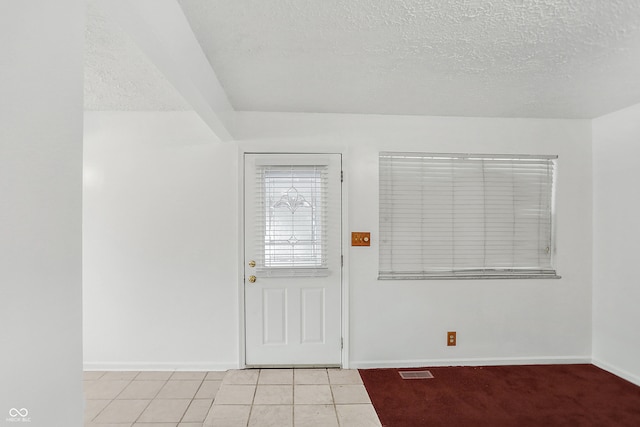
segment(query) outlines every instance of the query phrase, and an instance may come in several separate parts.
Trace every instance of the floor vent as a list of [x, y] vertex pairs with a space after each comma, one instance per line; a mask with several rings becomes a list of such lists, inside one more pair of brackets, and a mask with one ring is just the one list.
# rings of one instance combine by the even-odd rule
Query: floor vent
[[400, 371], [399, 373], [402, 379], [408, 380], [409, 379], [429, 379], [434, 378], [434, 377], [430, 371]]

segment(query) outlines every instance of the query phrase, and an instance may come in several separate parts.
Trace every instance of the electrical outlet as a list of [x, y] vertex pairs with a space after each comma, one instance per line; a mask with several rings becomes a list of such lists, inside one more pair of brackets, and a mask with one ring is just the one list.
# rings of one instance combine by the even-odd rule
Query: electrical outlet
[[456, 332], [454, 331], [450, 331], [448, 332], [447, 333], [447, 346], [456, 346], [457, 342]]

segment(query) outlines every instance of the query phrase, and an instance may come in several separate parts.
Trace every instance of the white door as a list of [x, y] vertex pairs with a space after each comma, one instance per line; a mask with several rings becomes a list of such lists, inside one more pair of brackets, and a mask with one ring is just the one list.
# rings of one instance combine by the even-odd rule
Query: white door
[[244, 264], [246, 364], [250, 366], [278, 366], [341, 365], [341, 154], [245, 154], [245, 260]]

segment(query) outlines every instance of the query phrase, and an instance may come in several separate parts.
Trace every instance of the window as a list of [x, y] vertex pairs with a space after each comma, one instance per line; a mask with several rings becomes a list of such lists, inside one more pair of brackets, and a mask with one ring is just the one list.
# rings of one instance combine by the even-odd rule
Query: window
[[327, 166], [314, 166], [299, 165], [295, 166], [258, 166], [256, 170], [259, 185], [257, 210], [260, 241], [258, 247], [262, 248], [260, 255], [259, 270], [263, 275], [274, 276], [320, 276], [328, 274], [326, 254], [326, 214]]
[[404, 153], [382, 152], [379, 157], [380, 185], [380, 232], [379, 279], [502, 278], [558, 277], [554, 268], [554, 177], [557, 156], [517, 156]]

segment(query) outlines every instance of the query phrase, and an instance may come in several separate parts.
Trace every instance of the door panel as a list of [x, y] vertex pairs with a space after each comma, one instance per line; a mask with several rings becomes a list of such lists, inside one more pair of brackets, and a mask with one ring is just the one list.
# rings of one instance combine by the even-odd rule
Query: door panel
[[245, 314], [246, 364], [250, 366], [276, 366], [341, 365], [341, 183], [340, 174], [342, 157], [338, 154], [327, 155], [261, 154], [245, 154]]
[[263, 306], [262, 310], [263, 334], [263, 344], [286, 344], [287, 333], [286, 298], [286, 289], [263, 289]]
[[326, 320], [325, 317], [325, 293], [323, 288], [318, 288], [314, 289], [303, 289], [301, 292], [302, 302], [301, 300], [302, 318], [302, 335], [301, 339], [303, 343], [312, 343], [321, 344], [325, 343], [325, 332], [324, 328]]

